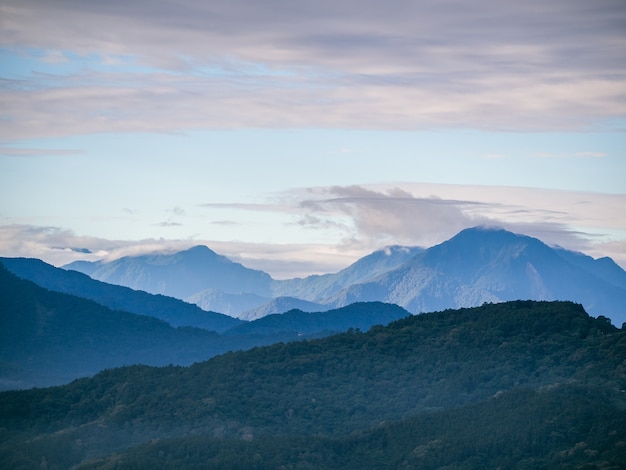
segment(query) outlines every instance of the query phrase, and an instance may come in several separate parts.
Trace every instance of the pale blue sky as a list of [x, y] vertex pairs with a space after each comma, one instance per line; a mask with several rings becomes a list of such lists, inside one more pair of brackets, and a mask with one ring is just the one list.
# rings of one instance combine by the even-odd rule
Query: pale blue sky
[[0, 6], [0, 255], [36, 256], [59, 265], [84, 256], [71, 248], [89, 248], [91, 259], [203, 243], [235, 259], [283, 277], [338, 269], [385, 243], [426, 245], [440, 242], [466, 226], [481, 223], [500, 225], [597, 256], [609, 255], [626, 267], [626, 6], [621, 1], [491, 2], [394, 1], [387, 4], [326, 1], [309, 5], [277, 0], [264, 5], [246, 0], [226, 2], [168, 1], [107, 2], [56, 0], [6, 0]]

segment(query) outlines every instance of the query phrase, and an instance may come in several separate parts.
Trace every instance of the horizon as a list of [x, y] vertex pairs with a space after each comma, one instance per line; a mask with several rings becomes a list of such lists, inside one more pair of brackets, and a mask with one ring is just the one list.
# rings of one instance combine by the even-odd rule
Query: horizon
[[626, 5], [619, 0], [582, 1], [474, 3], [394, 0], [391, 5], [368, 1], [355, 5], [325, 1], [310, 6], [279, 0], [268, 6], [245, 0], [223, 4], [199, 1], [82, 2], [79, 7], [67, 0], [6, 0], [0, 6], [0, 193], [0, 256], [30, 256], [58, 266], [80, 259], [91, 261], [203, 245], [246, 266], [264, 270], [277, 279], [336, 272], [375, 250], [391, 245], [431, 247], [472, 226], [493, 225], [597, 258], [608, 256], [626, 270], [626, 30]]
[[[128, 257], [171, 255], [196, 249], [197, 248], [205, 248], [219, 256], [223, 256], [235, 263], [238, 263], [249, 269], [256, 269], [265, 272], [261, 267], [246, 264], [245, 260], [235, 259], [225, 255], [204, 244], [194, 244], [185, 248], [177, 249], [163, 249], [155, 251], [150, 251], [130, 255], [114, 257], [107, 257], [93, 260], [81, 259], [77, 259], [72, 262], [97, 262], [110, 263]], [[399, 245], [387, 245], [377, 248], [354, 261], [355, 262], [374, 253], [383, 252], [388, 253], [389, 248], [397, 248], [404, 249], [419, 248], [425, 251], [447, 242], [453, 238], [468, 230], [497, 231], [503, 231], [518, 236], [534, 238], [540, 242], [545, 244], [542, 240], [525, 234], [513, 232], [502, 227], [493, 225], [489, 226], [485, 225], [470, 227], [462, 230], [449, 239], [431, 246]], [[340, 271], [347, 268], [353, 264], [353, 263], [340, 267], [337, 271], [314, 273], [311, 275], [316, 275], [335, 274]], [[271, 273], [267, 273], [275, 280], [285, 280], [297, 278], [303, 278], [308, 276], [295, 276], [291, 278], [285, 277], [280, 278], [276, 277]], [[267, 258], [266, 260], [258, 259], [256, 264], [260, 266], [273, 262]], [[558, 245], [546, 245], [553, 249], [567, 249]], [[585, 252], [569, 250], [568, 251], [588, 256]], [[57, 266], [65, 269], [69, 264]], [[611, 257], [603, 257], [610, 259], [615, 262]], [[616, 263], [621, 269], [625, 268]], [[93, 253], [85, 253], [84, 254], [90, 255]], [[597, 260], [601, 258], [593, 258]]]

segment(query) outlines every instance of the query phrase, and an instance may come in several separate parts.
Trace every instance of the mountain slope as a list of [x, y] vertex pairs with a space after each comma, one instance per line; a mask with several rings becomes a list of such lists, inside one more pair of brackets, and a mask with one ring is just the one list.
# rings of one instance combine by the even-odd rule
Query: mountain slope
[[241, 315], [243, 312], [260, 307], [269, 302], [270, 298], [250, 293], [228, 294], [213, 288], [209, 288], [195, 294], [185, 299], [185, 301], [196, 305], [202, 309], [208, 311], [217, 311], [235, 318], [244, 319]]
[[446, 242], [425, 250], [398, 268], [383, 274], [372, 281], [351, 286], [322, 302], [337, 307], [357, 301], [379, 301], [395, 303], [414, 313], [451, 308], [476, 306], [486, 302], [497, 302], [519, 299], [550, 300], [569, 300], [581, 303], [592, 315], [603, 315], [612, 319], [616, 325], [621, 325], [626, 319], [626, 291], [569, 262], [553, 249], [536, 239], [499, 229], [474, 228], [465, 230]]
[[[301, 303], [272, 302], [272, 298], [290, 297], [311, 302], [325, 298], [350, 285], [369, 279], [398, 266], [423, 249], [414, 247], [390, 246], [372, 253], [337, 273], [311, 276], [302, 279], [274, 280], [266, 273], [249, 269], [235, 263], [203, 246], [198, 246], [175, 254], [127, 257], [111, 262], [93, 262], [79, 261], [66, 265], [65, 269], [79, 271], [101, 281], [154, 293], [172, 296], [197, 305], [204, 310], [220, 312], [238, 318], [245, 312], [245, 319], [253, 319], [266, 314], [284, 312], [294, 308], [311, 311], [325, 308]], [[258, 312], [247, 312], [259, 308]]]
[[241, 322], [231, 317], [218, 313], [205, 311], [195, 306], [171, 297], [149, 294], [142, 291], [136, 291], [129, 288], [106, 283], [95, 280], [84, 274], [74, 271], [56, 268], [37, 259], [17, 258], [0, 258], [0, 264], [4, 265], [9, 271], [21, 278], [31, 281], [44, 288], [89, 299], [114, 310], [121, 310], [141, 315], [145, 315], [161, 319], [174, 326], [191, 326], [219, 332], [233, 327]]
[[[586, 459], [601, 455], [606, 459], [617, 459], [623, 452], [625, 398], [620, 391], [626, 388], [626, 335], [603, 319], [590, 318], [578, 304], [519, 301], [475, 308], [411, 316], [365, 333], [351, 332], [320, 340], [282, 344], [224, 355], [186, 368], [129, 367], [105, 372], [60, 388], [0, 393], [0, 420], [3, 424], [0, 458], [7, 468], [17, 459], [38, 466], [44, 456], [48, 464], [66, 467], [149, 441], [165, 463], [168, 447], [157, 447], [163, 438], [184, 438], [172, 451], [172, 459], [186, 458], [184, 468], [200, 468], [208, 464], [192, 439], [218, 440], [228, 459], [239, 457], [231, 437], [246, 446], [241, 452], [261, 446], [251, 457], [271, 458], [275, 436], [302, 436], [302, 441], [289, 441], [303, 451], [294, 458], [317, 469], [314, 451], [320, 446], [307, 447], [303, 440], [334, 438], [327, 450], [346, 448], [344, 468], [365, 458], [369, 468], [384, 468], [385, 456], [417, 464], [425, 457], [456, 455], [470, 468], [510, 467], [506, 462], [494, 464], [485, 457], [509, 458], [514, 463], [535, 457], [564, 463], [578, 452]], [[494, 450], [505, 443], [507, 451]], [[437, 468], [437, 461], [426, 468]]]
[[256, 320], [272, 314], [281, 314], [296, 309], [305, 312], [322, 312], [330, 309], [331, 307], [316, 303], [292, 297], [277, 297], [262, 305], [251, 309], [250, 309], [238, 314], [237, 317], [243, 320], [250, 321]]
[[563, 258], [569, 263], [576, 266], [613, 285], [622, 289], [626, 289], [626, 272], [620, 267], [610, 258], [606, 257], [595, 259], [582, 253], [574, 252], [560, 248], [555, 248], [556, 253]]
[[63, 268], [87, 272], [94, 279], [156, 294], [161, 294], [184, 299], [209, 288], [217, 289], [225, 293], [251, 293], [266, 297], [270, 297], [270, 286], [272, 279], [267, 273], [247, 268], [216, 253], [205, 246], [198, 246], [172, 254], [161, 254], [126, 257], [107, 263], [97, 262], [98, 267], [94, 270], [83, 262], [69, 264]]
[[421, 470], [522, 468], [543, 469], [566, 468], [619, 468], [618, 464], [626, 461], [626, 447], [621, 439], [626, 433], [626, 411], [620, 410], [600, 396], [584, 389], [568, 386], [557, 386], [539, 391], [525, 390], [504, 392], [482, 403], [451, 410], [439, 411], [380, 426], [347, 438], [332, 438], [313, 436], [266, 436], [249, 441], [194, 437], [154, 441], [108, 458], [82, 465], [79, 469], [115, 469], [121, 460], [130, 468], [245, 468], [265, 469], [288, 468], [313, 468], [317, 470], [390, 469], [412, 468]]
[[[94, 374], [104, 369], [129, 364], [163, 365], [168, 364], [190, 364], [231, 350], [243, 350], [258, 346], [325, 336], [352, 328], [366, 328], [374, 324], [385, 324], [409, 313], [396, 306], [360, 304], [324, 314], [306, 314], [294, 312], [262, 322], [244, 322], [227, 317], [231, 325], [249, 325], [244, 329], [232, 328], [223, 334], [196, 328], [173, 328], [167, 323], [152, 317], [128, 313], [117, 308], [113, 310], [88, 299], [48, 290], [32, 282], [16, 277], [0, 263], [0, 390], [62, 384], [77, 378]], [[55, 268], [37, 260], [10, 259], [5, 261], [18, 271], [23, 270], [48, 285], [100, 299], [114, 306], [133, 305], [163, 313], [163, 317], [180, 312], [178, 300], [100, 283], [78, 273]], [[200, 316], [211, 316], [193, 306], [186, 305]], [[181, 315], [174, 320], [190, 319]]]
[[46, 290], [29, 281], [18, 278], [0, 266], [0, 359], [0, 388], [21, 388], [61, 384], [77, 378], [94, 374], [106, 368], [135, 364], [164, 365], [172, 363], [187, 364], [208, 358], [225, 349], [216, 333], [192, 328], [175, 329], [163, 321], [151, 317], [111, 310], [90, 300]]
[[[127, 258], [103, 265], [91, 275], [108, 276], [109, 282], [167, 290], [174, 286], [172, 279], [184, 283], [186, 292], [192, 292], [194, 301], [205, 308], [221, 305], [224, 312], [237, 317], [248, 310], [259, 309], [245, 314], [249, 318], [296, 308], [304, 310], [323, 309], [287, 301], [282, 308], [279, 301], [264, 302], [264, 298], [289, 297], [325, 305], [327, 309], [341, 307], [354, 302], [378, 301], [398, 304], [413, 313], [479, 305], [483, 303], [520, 299], [551, 300], [570, 300], [581, 303], [591, 314], [608, 316], [617, 326], [626, 321], [626, 314], [622, 307], [626, 302], [626, 273], [609, 258], [594, 260], [588, 256], [549, 247], [537, 239], [499, 229], [473, 228], [461, 232], [449, 240], [426, 250], [395, 246], [374, 252], [338, 273], [304, 278], [278, 281], [259, 271], [249, 270], [218, 255], [205, 247], [199, 247], [172, 255]], [[174, 296], [185, 298], [180, 290]]]
[[358, 260], [346, 268], [334, 274], [316, 275], [288, 280], [274, 281], [272, 285], [273, 296], [290, 296], [314, 302], [318, 302], [349, 286], [366, 281], [401, 265], [424, 250], [418, 247], [410, 247], [394, 245], [376, 251]]
[[335, 333], [348, 330], [352, 328], [366, 331], [375, 325], [386, 325], [391, 322], [407, 316], [411, 313], [396, 305], [374, 302], [370, 303], [355, 303], [345, 307], [325, 312], [307, 312], [299, 310], [292, 310], [279, 314], [271, 314], [230, 329], [226, 334], [264, 334], [268, 335], [289, 332], [294, 332], [297, 336], [308, 335], [327, 335], [331, 332]]

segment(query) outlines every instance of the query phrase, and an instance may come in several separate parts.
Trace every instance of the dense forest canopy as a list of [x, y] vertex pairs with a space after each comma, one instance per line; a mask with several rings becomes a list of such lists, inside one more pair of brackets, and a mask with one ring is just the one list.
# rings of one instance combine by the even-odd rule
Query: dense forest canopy
[[[163, 467], [168, 456], [172, 468], [200, 466], [210, 461], [217, 466], [251, 462], [259, 468], [308, 468], [297, 465], [306, 463], [312, 468], [347, 468], [369, 459], [378, 466], [396, 468], [423, 461], [426, 469], [448, 464], [453, 468], [482, 468], [506, 464], [506, 454], [548, 468], [573, 462], [614, 464], [625, 457], [626, 415], [626, 336], [606, 319], [589, 317], [581, 306], [567, 302], [520, 301], [413, 316], [363, 332], [356, 330], [326, 338], [255, 348], [247, 352], [229, 353], [189, 367], [163, 367], [135, 366], [109, 370], [62, 387], [0, 393], [0, 419], [2, 423], [1, 465], [19, 468], [45, 463], [63, 468], [96, 458], [109, 457], [96, 463], [112, 469], [118, 461]], [[454, 467], [455, 460], [475, 463]]]

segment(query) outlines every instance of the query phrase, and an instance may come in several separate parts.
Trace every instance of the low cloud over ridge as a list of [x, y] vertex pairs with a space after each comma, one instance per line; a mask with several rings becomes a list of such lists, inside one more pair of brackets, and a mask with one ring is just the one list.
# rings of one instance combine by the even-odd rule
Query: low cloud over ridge
[[[626, 204], [625, 196], [516, 188], [415, 184], [406, 183], [386, 186], [335, 186], [299, 189], [272, 196], [274, 202], [254, 204], [211, 204], [199, 205], [207, 210], [228, 208], [243, 211], [286, 214], [291, 222], [282, 221], [277, 224], [290, 223], [300, 236], [291, 243], [280, 243], [255, 239], [215, 240], [202, 234], [186, 239], [106, 240], [101, 238], [81, 236], [62, 228], [19, 225], [0, 226], [0, 256], [35, 256], [58, 265], [77, 259], [108, 259], [160, 251], [178, 251], [201, 243], [247, 266], [265, 270], [279, 279], [316, 273], [335, 272], [368, 253], [386, 245], [397, 244], [428, 247], [448, 239], [464, 228], [480, 225], [497, 226], [536, 237], [549, 244], [584, 252], [595, 257], [609, 256], [626, 268], [626, 246], [622, 238], [610, 235], [626, 232], [626, 217], [614, 218], [616, 209]], [[80, 247], [92, 253], [78, 253], [71, 247]], [[232, 223], [237, 229], [241, 228], [235, 219]], [[472, 194], [472, 199], [462, 197]]]

